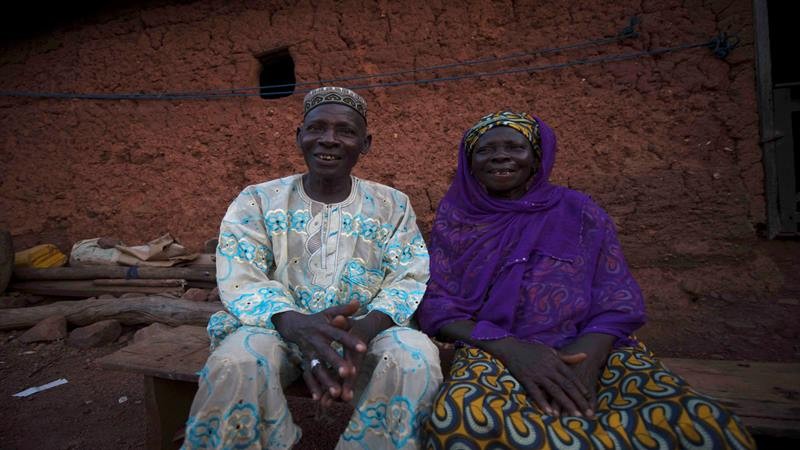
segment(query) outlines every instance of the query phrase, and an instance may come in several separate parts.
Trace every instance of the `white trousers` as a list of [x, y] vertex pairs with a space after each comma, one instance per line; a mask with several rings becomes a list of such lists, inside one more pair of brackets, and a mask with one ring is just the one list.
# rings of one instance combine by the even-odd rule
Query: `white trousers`
[[[199, 388], [190, 411], [183, 448], [246, 449], [290, 449], [301, 438], [301, 430], [291, 419], [283, 389], [301, 376], [300, 356], [295, 346], [286, 344], [275, 330], [244, 326], [225, 338], [210, 356], [200, 375]], [[392, 327], [378, 334], [369, 344], [355, 387], [355, 410], [337, 445], [336, 449], [420, 449], [422, 426], [429, 416], [433, 399], [442, 381], [438, 350], [426, 335], [407, 327]]]

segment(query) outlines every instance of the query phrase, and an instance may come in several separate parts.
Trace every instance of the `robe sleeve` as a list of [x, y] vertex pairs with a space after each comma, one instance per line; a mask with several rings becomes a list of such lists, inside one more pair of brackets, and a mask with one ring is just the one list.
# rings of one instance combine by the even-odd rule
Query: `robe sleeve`
[[[265, 218], [261, 203], [261, 199], [254, 189], [248, 187], [232, 203], [222, 221], [217, 252], [217, 280], [221, 300], [226, 309], [244, 325], [257, 326], [274, 329], [271, 319], [274, 314], [290, 310], [304, 312], [296, 305], [290, 290], [280, 282], [270, 279], [268, 275], [274, 268], [272, 241], [266, 229]], [[284, 213], [283, 222], [279, 213], [270, 215], [270, 226], [278, 232], [282, 229], [286, 232], [288, 219]]]
[[460, 254], [451, 246], [455, 245], [447, 238], [446, 232], [447, 226], [445, 221], [441, 220], [438, 213], [431, 232], [431, 275], [424, 298], [417, 312], [416, 317], [422, 331], [431, 336], [436, 336], [444, 326], [450, 323], [465, 320], [469, 321], [474, 320], [480, 304], [470, 303], [461, 297], [460, 291], [462, 286], [464, 274], [451, 272], [453, 255]]
[[594, 212], [600, 229], [601, 242], [592, 281], [591, 292], [592, 301], [587, 319], [578, 334], [599, 333], [612, 335], [618, 338], [625, 339], [645, 323], [646, 318], [642, 292], [631, 274], [623, 255], [612, 220], [597, 206]]
[[385, 245], [383, 250], [382, 265], [384, 276], [378, 292], [372, 300], [366, 305], [367, 311], [375, 310], [385, 313], [399, 326], [406, 326], [419, 305], [424, 294], [429, 276], [429, 255], [424, 241], [416, 222], [416, 216], [406, 196], [396, 206], [403, 210], [402, 218], [395, 228]]
[[[455, 293], [451, 294], [443, 278], [432, 276], [427, 288], [424, 299], [417, 313], [417, 319], [422, 331], [431, 336], [436, 336], [445, 325], [459, 321], [475, 321], [475, 326], [471, 333], [471, 338], [477, 340], [496, 340], [512, 335], [509, 331], [487, 320], [476, 320], [478, 309], [462, 299]], [[434, 257], [446, 257], [443, 255], [434, 255]]]

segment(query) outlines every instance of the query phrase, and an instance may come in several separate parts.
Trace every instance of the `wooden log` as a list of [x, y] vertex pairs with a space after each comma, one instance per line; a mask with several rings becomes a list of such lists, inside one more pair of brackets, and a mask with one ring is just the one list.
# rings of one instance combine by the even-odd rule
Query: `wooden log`
[[96, 286], [126, 286], [149, 287], [185, 287], [188, 281], [179, 279], [97, 279], [92, 281], [92, 284]]
[[145, 296], [115, 299], [93, 299], [77, 301], [63, 301], [41, 306], [4, 309], [0, 310], [0, 330], [27, 328], [50, 316], [59, 315], [65, 316], [70, 324], [78, 326], [87, 325], [101, 320], [115, 319], [126, 325], [137, 325], [158, 322], [174, 326], [185, 324], [205, 325], [212, 314], [224, 308], [220, 303], [195, 302], [163, 296]]
[[0, 308], [16, 308], [32, 306], [36, 304], [41, 303], [44, 299], [44, 297], [30, 294], [22, 294], [14, 293], [14, 295], [0, 295]]
[[187, 281], [186, 289], [187, 288], [198, 288], [210, 290], [215, 288], [216, 286], [217, 288], [217, 283], [215, 282], [199, 281]]
[[180, 297], [186, 290], [182, 287], [144, 286], [98, 286], [93, 284], [93, 280], [42, 280], [38, 281], [12, 282], [8, 289], [16, 291], [44, 296], [63, 297], [84, 298], [102, 295], [118, 295], [126, 293], [157, 294], [166, 294]]
[[190, 281], [199, 281], [216, 282], [216, 269], [210, 266], [190, 267], [138, 267], [116, 266], [84, 266], [82, 267], [68, 267], [41, 269], [27, 268], [15, 268], [14, 273], [14, 278], [22, 281], [45, 280], [84, 280], [124, 278], [129, 279], [184, 279]]

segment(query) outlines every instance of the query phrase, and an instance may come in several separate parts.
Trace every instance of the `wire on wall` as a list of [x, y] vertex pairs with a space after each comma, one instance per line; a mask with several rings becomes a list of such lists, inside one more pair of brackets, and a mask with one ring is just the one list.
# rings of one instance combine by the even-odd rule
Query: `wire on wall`
[[[95, 93], [47, 92], [19, 91], [0, 91], [0, 97], [78, 100], [146, 100], [150, 101], [167, 100], [206, 100], [251, 97], [258, 97], [261, 90], [268, 89], [275, 94], [295, 95], [308, 93], [315, 86], [336, 83], [360, 81], [369, 79], [394, 77], [461, 67], [471, 67], [489, 63], [503, 62], [526, 57], [531, 57], [608, 44], [639, 36], [635, 29], [639, 21], [635, 17], [630, 20], [630, 24], [615, 36], [589, 40], [565, 46], [513, 53], [497, 57], [489, 57], [448, 64], [437, 65], [391, 72], [367, 75], [361, 75], [298, 83], [291, 85], [276, 85], [233, 88], [220, 90], [148, 93], [119, 93], [113, 94]], [[718, 58], [725, 59], [740, 43], [738, 36], [721, 33], [709, 40], [667, 47], [587, 58], [580, 58], [558, 63], [508, 68], [491, 71], [480, 71], [456, 75], [404, 80], [346, 85], [349, 89], [358, 90], [454, 82], [462, 80], [548, 71], [572, 67], [625, 61], [647, 57], [651, 57], [701, 48], [707, 48]], [[282, 91], [276, 89], [298, 87], [304, 88]]]

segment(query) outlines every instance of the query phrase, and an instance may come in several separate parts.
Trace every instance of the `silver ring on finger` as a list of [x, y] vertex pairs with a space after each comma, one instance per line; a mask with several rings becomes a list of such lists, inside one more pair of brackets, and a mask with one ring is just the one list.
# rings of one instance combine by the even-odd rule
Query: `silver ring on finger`
[[321, 361], [319, 359], [315, 358], [314, 358], [310, 360], [309, 366], [310, 370], [312, 370], [316, 367], [321, 364]]

